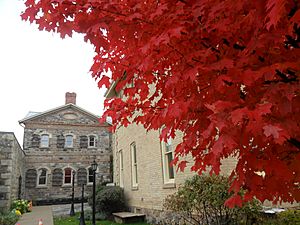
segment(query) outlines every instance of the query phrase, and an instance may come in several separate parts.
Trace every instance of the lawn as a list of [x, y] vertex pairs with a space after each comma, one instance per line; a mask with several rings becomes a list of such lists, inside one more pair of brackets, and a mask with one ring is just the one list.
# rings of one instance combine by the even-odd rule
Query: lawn
[[[68, 217], [54, 218], [54, 225], [78, 225], [79, 223], [79, 215], [77, 215], [73, 217]], [[96, 221], [96, 225], [120, 225], [116, 223], [111, 221]], [[129, 225], [147, 225], [147, 223], [135, 223], [133, 224], [126, 224]], [[86, 225], [91, 225], [91, 221], [85, 221]]]

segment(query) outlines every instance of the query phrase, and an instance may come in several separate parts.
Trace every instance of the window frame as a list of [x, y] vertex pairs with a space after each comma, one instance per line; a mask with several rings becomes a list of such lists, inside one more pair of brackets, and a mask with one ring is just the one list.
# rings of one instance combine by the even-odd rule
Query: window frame
[[[74, 169], [70, 167], [67, 167], [63, 169], [63, 186], [71, 186], [73, 181], [73, 173], [72, 175], [73, 171], [75, 171]], [[65, 180], [66, 182], [66, 170], [69, 169], [70, 169], [70, 183], [66, 183]]]
[[[73, 148], [74, 146], [74, 135], [70, 134], [66, 134], [68, 135], [65, 135], [65, 143], [64, 147], [67, 148]], [[73, 138], [71, 140], [71, 145], [67, 145], [68, 141], [68, 137], [69, 137]]]
[[[175, 170], [174, 166], [170, 166], [170, 162], [174, 159], [174, 151], [172, 147], [173, 138], [169, 138], [168, 137], [167, 142], [163, 141], [161, 142], [162, 150], [162, 164], [163, 176], [163, 180], [164, 184], [174, 184], [175, 182]], [[169, 156], [171, 153], [171, 161], [169, 160]], [[170, 172], [170, 168], [172, 168], [172, 172]]]
[[120, 187], [124, 187], [124, 162], [123, 151], [122, 149], [118, 151], [119, 158], [118, 156], [119, 162], [119, 185]]
[[[92, 167], [89, 167], [87, 170], [87, 185], [92, 185], [93, 183], [94, 178], [93, 177], [93, 172]], [[92, 177], [92, 181], [90, 183], [90, 177]], [[90, 173], [91, 171], [91, 175]]]
[[[40, 137], [40, 148], [49, 148], [50, 144], [50, 135], [45, 133], [43, 134], [41, 134]], [[42, 139], [44, 138], [43, 137], [47, 137], [47, 140], [46, 145], [42, 144], [46, 141]]]
[[136, 143], [134, 142], [133, 141], [130, 145], [131, 161], [131, 184], [133, 189], [137, 189], [138, 187], [138, 169], [137, 158]]
[[[88, 138], [88, 148], [96, 148], [96, 145], [97, 139], [96, 135], [89, 135]], [[90, 145], [91, 141], [91, 138], [94, 138], [93, 145]]]
[[[48, 182], [48, 169], [46, 168], [40, 168], [38, 169], [37, 170], [37, 187], [46, 187]], [[45, 183], [42, 183], [41, 185], [40, 180], [42, 174], [40, 174], [40, 170], [42, 173], [44, 170], [45, 174], [44, 176], [45, 180]]]

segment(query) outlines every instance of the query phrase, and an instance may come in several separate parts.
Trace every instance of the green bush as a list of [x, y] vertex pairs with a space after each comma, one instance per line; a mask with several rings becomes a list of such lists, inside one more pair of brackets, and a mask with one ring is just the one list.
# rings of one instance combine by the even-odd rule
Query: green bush
[[289, 210], [279, 213], [272, 218], [265, 218], [263, 223], [261, 224], [266, 225], [300, 225], [300, 210]]
[[164, 202], [164, 206], [167, 210], [171, 210], [175, 212], [186, 222], [192, 224], [216, 224], [220, 225], [245, 224], [253, 224], [258, 217], [261, 207], [259, 202], [255, 200], [244, 204], [242, 208], [229, 208], [224, 205], [225, 201], [233, 194], [228, 193], [229, 185], [228, 178], [221, 176], [211, 176], [205, 175], [199, 176], [197, 175], [186, 181], [183, 186], [179, 187], [178, 192], [167, 197]]
[[[126, 208], [125, 203], [125, 199], [123, 189], [119, 187], [109, 186], [98, 186], [96, 192], [96, 203], [95, 207], [97, 212], [99, 213], [99, 217], [106, 217], [110, 215], [115, 212], [122, 211]], [[92, 196], [89, 196], [89, 203], [92, 207]]]
[[0, 213], [0, 225], [13, 225], [18, 221], [19, 217], [20, 216], [18, 216], [12, 211], [13, 212], [5, 213]]

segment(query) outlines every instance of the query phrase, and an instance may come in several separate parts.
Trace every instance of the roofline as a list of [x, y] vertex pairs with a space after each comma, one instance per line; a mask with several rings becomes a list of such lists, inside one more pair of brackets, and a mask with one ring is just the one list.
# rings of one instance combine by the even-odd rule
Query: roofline
[[19, 123], [20, 124], [21, 124], [27, 121], [34, 119], [39, 118], [48, 114], [59, 110], [65, 108], [70, 107], [74, 107], [81, 111], [83, 113], [93, 117], [97, 120], [99, 120], [100, 117], [78, 106], [71, 103], [67, 104], [65, 104], [65, 105], [54, 108], [40, 113], [36, 115], [31, 116], [18, 121]]
[[14, 137], [19, 147], [24, 155], [26, 155], [25, 151], [24, 151], [19, 142], [15, 135], [15, 133], [13, 132], [0, 131], [0, 133], [5, 134], [12, 134]]
[[118, 80], [116, 81], [114, 81], [106, 91], [104, 95], [105, 98], [110, 98], [113, 96], [111, 95], [115, 95], [116, 94], [112, 92], [115, 91], [115, 88], [118, 82]]

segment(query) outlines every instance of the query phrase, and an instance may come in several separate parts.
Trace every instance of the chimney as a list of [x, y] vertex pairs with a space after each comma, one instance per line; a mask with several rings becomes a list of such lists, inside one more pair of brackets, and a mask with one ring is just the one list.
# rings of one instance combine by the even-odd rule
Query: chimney
[[65, 95], [65, 104], [69, 104], [71, 103], [75, 105], [76, 105], [76, 93], [74, 92], [67, 92]]

